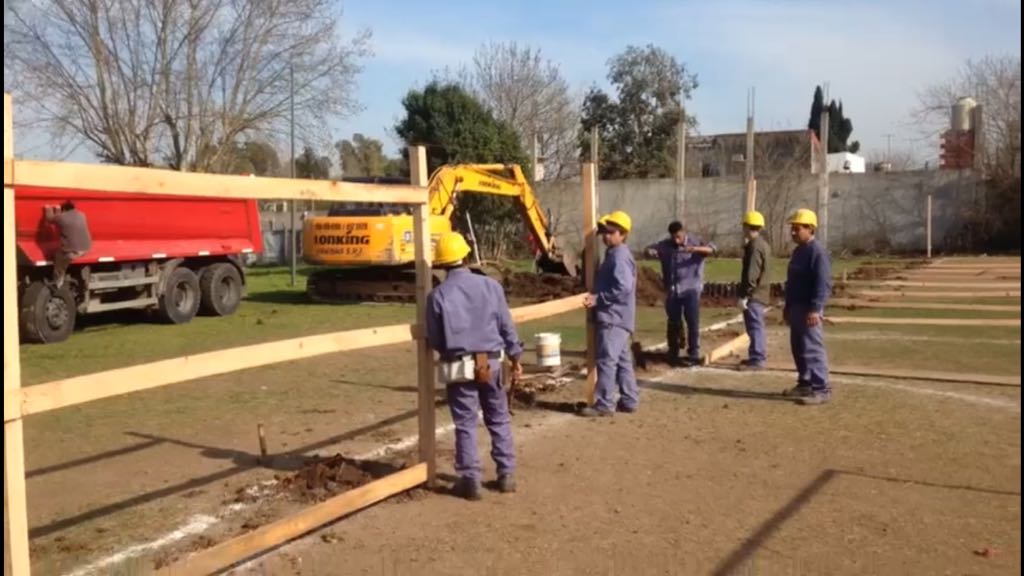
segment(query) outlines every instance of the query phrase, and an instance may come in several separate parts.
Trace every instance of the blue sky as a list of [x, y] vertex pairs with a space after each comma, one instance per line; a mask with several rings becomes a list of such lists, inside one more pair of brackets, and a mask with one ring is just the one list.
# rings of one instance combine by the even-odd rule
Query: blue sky
[[[477, 47], [489, 41], [514, 41], [539, 47], [547, 57], [559, 65], [570, 86], [581, 93], [594, 84], [605, 86], [606, 60], [630, 44], [655, 44], [669, 51], [699, 76], [700, 84], [687, 111], [697, 116], [701, 134], [743, 131], [748, 87], [757, 87], [757, 130], [804, 128], [815, 84], [828, 81], [832, 97], [842, 99], [855, 128], [853, 138], [861, 141], [867, 154], [885, 151], [886, 134], [893, 133], [893, 149], [911, 149], [919, 160], [937, 157], [937, 142], [925, 140], [907, 118], [923, 86], [951, 77], [966, 59], [991, 54], [1020, 54], [1021, 0], [903, 0], [847, 2], [797, 0], [611, 1], [554, 0], [417, 2], [412, 0], [344, 1], [342, 34], [350, 37], [358, 30], [371, 29], [373, 56], [364, 61], [364, 70], [357, 78], [357, 97], [364, 107], [358, 114], [331, 123], [333, 139], [347, 138], [357, 131], [383, 140], [392, 154], [400, 145], [387, 133], [402, 113], [400, 101], [409, 88], [422, 86], [436, 70], [468, 63]], [[35, 157], [46, 152], [21, 149], [20, 153]], [[80, 150], [71, 158], [84, 161], [89, 155]]]
[[428, 80], [433, 70], [468, 62], [477, 46], [488, 41], [514, 41], [534, 45], [559, 66], [572, 87], [581, 92], [593, 84], [605, 85], [606, 60], [629, 44], [653, 43], [669, 51], [698, 75], [701, 84], [687, 110], [697, 116], [702, 134], [744, 130], [747, 88], [756, 86], [758, 130], [805, 127], [814, 85], [827, 81], [833, 97], [842, 99], [855, 127], [853, 138], [861, 140], [867, 153], [885, 151], [886, 134], [893, 133], [893, 149], [914, 147], [919, 159], [937, 156], [937, 143], [923, 142], [917, 129], [908, 123], [907, 112], [916, 104], [918, 91], [930, 83], [949, 78], [966, 59], [987, 54], [1021, 54], [1021, 0], [929, 1], [912, 0], [844, 2], [798, 0], [658, 1], [626, 1], [528, 0], [504, 2], [421, 2], [388, 0], [380, 2], [345, 2], [344, 23], [347, 32], [370, 27], [374, 52], [358, 80], [362, 112], [332, 127], [339, 138], [359, 132], [383, 139], [390, 150], [399, 146], [386, 132], [401, 115], [400, 99], [407, 90]]

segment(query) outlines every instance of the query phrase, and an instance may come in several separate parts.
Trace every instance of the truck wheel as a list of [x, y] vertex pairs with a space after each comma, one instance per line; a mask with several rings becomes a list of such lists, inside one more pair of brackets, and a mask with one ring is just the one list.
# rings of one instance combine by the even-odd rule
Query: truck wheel
[[20, 314], [21, 333], [26, 341], [37, 343], [55, 343], [65, 341], [74, 330], [77, 310], [73, 296], [67, 286], [57, 289], [37, 280], [29, 285], [22, 296]]
[[202, 273], [200, 278], [201, 298], [201, 310], [205, 315], [220, 316], [227, 316], [233, 314], [237, 309], [240, 303], [242, 295], [242, 279], [238, 271], [233, 265], [226, 263], [219, 263], [206, 268]]
[[199, 280], [193, 271], [184, 267], [177, 267], [170, 274], [166, 280], [163, 294], [159, 297], [158, 312], [161, 319], [165, 322], [173, 324], [181, 324], [189, 322], [196, 314], [199, 308], [200, 300]]

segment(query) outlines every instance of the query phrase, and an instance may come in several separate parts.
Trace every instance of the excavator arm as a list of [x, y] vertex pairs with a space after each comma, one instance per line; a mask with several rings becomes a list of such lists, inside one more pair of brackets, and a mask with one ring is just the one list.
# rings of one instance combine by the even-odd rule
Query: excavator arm
[[548, 220], [519, 165], [487, 164], [444, 165], [432, 174], [429, 186], [429, 201], [432, 214], [451, 219], [461, 194], [482, 194], [509, 197], [513, 199], [530, 233], [537, 243], [536, 260], [542, 271], [572, 276], [576, 276], [577, 270], [575, 259], [570, 252], [563, 252], [551, 232]]

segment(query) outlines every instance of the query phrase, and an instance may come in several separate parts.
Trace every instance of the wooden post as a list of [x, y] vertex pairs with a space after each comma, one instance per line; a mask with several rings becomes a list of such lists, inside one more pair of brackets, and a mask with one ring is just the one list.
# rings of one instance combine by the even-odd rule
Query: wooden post
[[264, 425], [262, 423], [258, 423], [257, 428], [258, 439], [260, 455], [258, 462], [259, 464], [264, 466], [268, 464], [268, 453], [267, 444]]
[[[598, 258], [598, 249], [596, 232], [597, 218], [596, 210], [597, 196], [596, 186], [597, 180], [596, 165], [592, 163], [584, 163], [582, 169], [583, 191], [584, 268], [585, 287], [588, 294], [593, 291]], [[587, 354], [586, 358], [587, 376], [587, 398], [589, 406], [593, 404], [597, 378], [596, 369], [596, 327], [592, 311], [588, 311], [586, 320], [587, 340]]]
[[926, 202], [926, 250], [928, 259], [932, 259], [932, 232], [933, 198], [932, 194], [928, 194]]
[[599, 153], [599, 134], [596, 126], [591, 129], [590, 139], [591, 137], [590, 150], [590, 162], [596, 166], [598, 165]]
[[[4, 94], [4, 144], [5, 184], [3, 200], [4, 235], [4, 313], [3, 317], [4, 333], [4, 392], [15, 391], [21, 389], [17, 285], [17, 260], [14, 189], [7, 186], [14, 170], [12, 96]], [[5, 489], [5, 510], [9, 527], [10, 570], [12, 576], [26, 576], [30, 574], [29, 531], [27, 515], [26, 475], [24, 453], [24, 430], [19, 408], [19, 418], [4, 423]]]
[[[432, 487], [436, 484], [435, 389], [435, 378], [433, 362], [433, 354], [427, 343], [425, 330], [427, 309], [427, 297], [433, 286], [431, 263], [430, 207], [429, 203], [417, 205], [414, 215], [414, 238], [415, 242], [417, 322], [421, 329], [417, 333], [418, 406], [419, 440], [419, 461], [427, 464], [427, 484]], [[409, 148], [411, 183], [415, 186], [428, 187], [428, 171], [425, 147], [414, 146]]]

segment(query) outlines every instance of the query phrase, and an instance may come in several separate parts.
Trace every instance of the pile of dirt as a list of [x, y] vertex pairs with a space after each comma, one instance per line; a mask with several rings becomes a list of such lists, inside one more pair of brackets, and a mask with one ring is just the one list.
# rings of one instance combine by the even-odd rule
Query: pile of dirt
[[665, 298], [665, 293], [662, 276], [659, 272], [647, 267], [640, 267], [638, 271], [637, 286], [637, 304], [644, 306], [656, 306], [663, 305]]
[[509, 272], [503, 276], [503, 285], [507, 296], [511, 298], [523, 298], [538, 302], [546, 301], [571, 296], [585, 291], [583, 277], [575, 278], [553, 274], [539, 274], [532, 272]]
[[582, 365], [574, 363], [567, 363], [551, 371], [524, 375], [510, 390], [513, 407], [526, 408], [535, 408], [538, 404], [538, 399], [540, 395], [556, 391], [568, 385], [582, 369]]
[[357, 461], [338, 454], [327, 458], [314, 457], [299, 471], [287, 477], [279, 478], [278, 486], [281, 491], [303, 502], [319, 502], [341, 493], [364, 485], [376, 479], [397, 471], [400, 468], [389, 463]]

